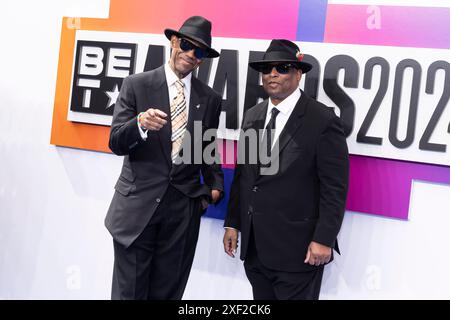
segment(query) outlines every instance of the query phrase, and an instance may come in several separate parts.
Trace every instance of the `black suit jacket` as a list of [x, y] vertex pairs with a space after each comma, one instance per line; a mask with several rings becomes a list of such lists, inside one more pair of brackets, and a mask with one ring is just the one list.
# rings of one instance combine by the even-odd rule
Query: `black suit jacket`
[[[259, 260], [267, 267], [276, 270], [291, 272], [307, 271], [316, 267], [303, 263], [311, 240], [333, 248], [336, 244], [336, 240], [344, 215], [348, 181], [348, 151], [345, 137], [340, 120], [330, 108], [308, 97], [303, 92], [279, 138], [279, 158], [275, 159], [279, 165], [278, 173], [271, 175], [260, 175], [258, 165], [246, 164], [237, 164], [232, 185], [225, 226], [235, 228], [241, 231], [241, 259], [245, 260], [249, 239], [250, 227], [252, 223]], [[243, 132], [250, 128], [263, 129], [268, 106], [268, 99], [246, 111], [242, 126]], [[244, 142], [240, 139], [239, 150]]]
[[[187, 164], [173, 165], [171, 159], [171, 128], [169, 94], [163, 66], [154, 70], [133, 75], [124, 79], [115, 107], [110, 134], [109, 148], [117, 155], [124, 155], [123, 167], [119, 178], [115, 186], [115, 192], [105, 220], [105, 224], [115, 240], [125, 246], [129, 246], [143, 230], [150, 220], [170, 184], [190, 198], [203, 197], [210, 199], [211, 189], [223, 190], [223, 174], [219, 164], [208, 165], [203, 162], [199, 164]], [[202, 121], [202, 133], [208, 129], [217, 129], [218, 125], [222, 99], [217, 93], [197, 79], [192, 76], [187, 131], [193, 133], [193, 121]], [[168, 115], [168, 122], [158, 131], [148, 131], [146, 141], [141, 138], [137, 123], [137, 115], [151, 107], [158, 108]], [[202, 142], [202, 136], [192, 134], [191, 146], [198, 145], [202, 146], [202, 150], [207, 146], [209, 142]], [[203, 175], [204, 183], [200, 181], [200, 171]]]

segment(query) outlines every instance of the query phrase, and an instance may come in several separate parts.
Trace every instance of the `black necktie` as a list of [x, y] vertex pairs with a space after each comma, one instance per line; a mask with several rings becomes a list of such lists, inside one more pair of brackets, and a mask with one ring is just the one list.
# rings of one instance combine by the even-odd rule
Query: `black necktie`
[[[271, 111], [271, 117], [268, 123], [265, 128], [265, 130], [262, 141], [262, 146], [266, 145], [267, 157], [269, 158], [271, 157], [272, 141], [273, 136], [274, 138], [274, 132], [275, 128], [276, 118], [280, 111], [276, 108], [274, 107]], [[269, 165], [268, 163], [267, 165], [263, 165], [265, 166]]]

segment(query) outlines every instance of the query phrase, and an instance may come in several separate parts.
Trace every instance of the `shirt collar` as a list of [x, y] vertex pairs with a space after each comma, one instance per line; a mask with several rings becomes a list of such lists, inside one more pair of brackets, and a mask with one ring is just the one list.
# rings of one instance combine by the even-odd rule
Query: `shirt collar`
[[298, 88], [286, 98], [276, 106], [272, 104], [272, 103], [269, 97], [268, 113], [270, 114], [272, 109], [276, 107], [282, 114], [288, 116], [292, 111], [297, 103], [298, 100], [300, 99], [301, 93], [300, 89]]

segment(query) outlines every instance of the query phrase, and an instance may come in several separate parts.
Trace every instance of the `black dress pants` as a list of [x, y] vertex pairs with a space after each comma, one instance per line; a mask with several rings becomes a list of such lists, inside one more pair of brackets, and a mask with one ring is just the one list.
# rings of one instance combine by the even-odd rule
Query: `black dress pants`
[[318, 300], [319, 296], [324, 268], [323, 264], [312, 271], [300, 272], [287, 272], [270, 269], [264, 266], [259, 259], [254, 240], [253, 227], [249, 239], [249, 245], [246, 258], [244, 264], [246, 274], [252, 286], [253, 294], [255, 300]]
[[187, 282], [191, 268], [198, 238], [202, 210], [200, 200], [187, 197], [176, 189], [169, 186], [157, 210], [146, 227], [136, 240], [127, 248], [114, 241], [114, 263], [112, 293], [112, 299], [155, 300], [167, 299], [178, 300], [182, 298]]

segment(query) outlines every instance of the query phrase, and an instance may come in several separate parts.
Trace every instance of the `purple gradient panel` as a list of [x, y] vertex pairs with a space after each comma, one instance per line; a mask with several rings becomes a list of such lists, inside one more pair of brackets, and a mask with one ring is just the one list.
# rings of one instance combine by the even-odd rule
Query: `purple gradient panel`
[[328, 0], [300, 0], [299, 13], [298, 19], [297, 34], [297, 40], [303, 41], [316, 42], [323, 42], [324, 36], [325, 27], [327, 11]]
[[[361, 156], [350, 155], [350, 164], [349, 191], [346, 209], [352, 211], [405, 220], [408, 219], [412, 181], [419, 180], [439, 183], [450, 184], [450, 167], [409, 162]], [[237, 142], [230, 140], [219, 140], [219, 146], [222, 151], [222, 169], [225, 175], [225, 197], [219, 205], [208, 209], [207, 216], [221, 219], [225, 216], [228, 195], [234, 172]], [[230, 156], [225, 159], [227, 152]]]
[[350, 156], [350, 173], [349, 192], [347, 202], [347, 210], [383, 216], [400, 219], [408, 220], [408, 215], [411, 192], [412, 180], [420, 180], [441, 183], [450, 184], [450, 167], [441, 166], [416, 163], [359, 156]]
[[424, 7], [386, 6], [374, 6], [380, 10], [379, 20], [380, 22], [380, 29], [369, 29], [367, 26], [367, 21], [370, 16], [374, 14], [372, 10], [367, 11], [370, 6], [356, 5], [337, 5], [329, 4], [327, 10], [324, 42], [335, 43], [378, 45], [405, 47], [436, 48], [450, 48], [450, 8]]

